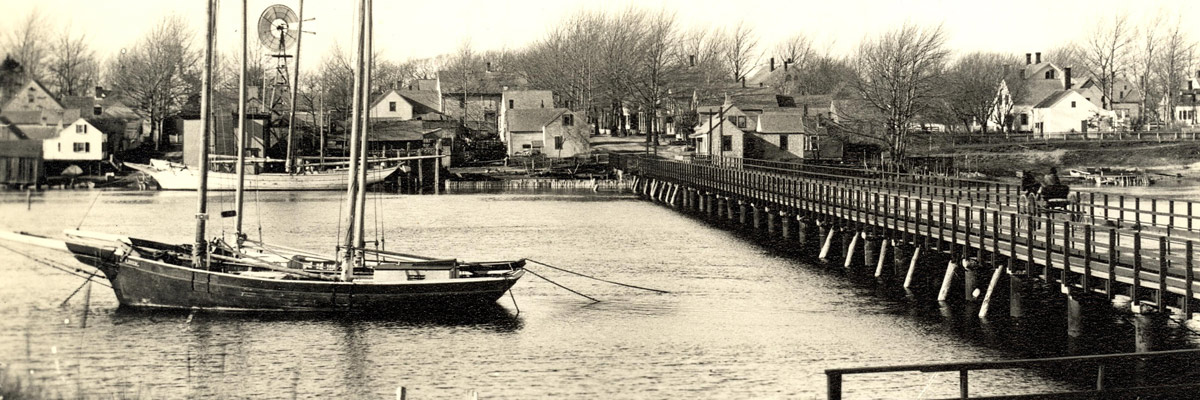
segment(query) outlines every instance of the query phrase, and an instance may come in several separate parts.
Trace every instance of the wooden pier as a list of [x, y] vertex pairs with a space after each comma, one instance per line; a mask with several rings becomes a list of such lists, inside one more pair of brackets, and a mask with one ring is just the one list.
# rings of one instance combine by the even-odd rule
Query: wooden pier
[[1056, 285], [1067, 298], [1069, 335], [1080, 336], [1089, 311], [1120, 297], [1137, 313], [1172, 313], [1189, 320], [1196, 305], [1195, 242], [1199, 238], [1194, 202], [1102, 195], [1074, 191], [1070, 208], [1045, 215], [1035, 211], [1016, 185], [948, 177], [728, 158], [689, 162], [628, 155], [613, 158], [615, 168], [634, 178], [633, 190], [657, 202], [713, 219], [741, 225], [779, 240], [793, 241], [826, 261], [855, 273], [869, 274], [910, 287], [926, 282], [937, 289], [938, 301], [946, 301], [957, 288], [965, 301], [980, 302], [980, 318], [998, 308], [993, 299], [1007, 297], [1010, 316], [1023, 316], [1022, 299], [1033, 281]]

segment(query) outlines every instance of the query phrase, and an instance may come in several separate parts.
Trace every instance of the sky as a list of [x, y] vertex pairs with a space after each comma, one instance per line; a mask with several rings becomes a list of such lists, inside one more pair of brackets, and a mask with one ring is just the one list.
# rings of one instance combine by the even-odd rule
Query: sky
[[[1191, 37], [1200, 40], [1200, 0], [1022, 0], [988, 1], [894, 0], [886, 1], [850, 0], [818, 1], [776, 0], [624, 0], [602, 1], [595, 0], [415, 1], [382, 0], [375, 3], [375, 46], [385, 59], [397, 60], [427, 57], [452, 52], [467, 40], [476, 50], [516, 49], [541, 38], [550, 27], [579, 10], [618, 10], [634, 5], [651, 10], [675, 11], [683, 27], [732, 27], [742, 19], [755, 27], [765, 50], [794, 33], [803, 33], [838, 54], [848, 54], [861, 39], [909, 22], [925, 25], [942, 24], [949, 36], [948, 46], [957, 51], [987, 50], [1020, 54], [1047, 50], [1082, 36], [1099, 22], [1125, 12], [1136, 22], [1161, 14], [1169, 21], [1182, 18]], [[184, 16], [199, 36], [203, 31], [205, 0], [0, 0], [0, 31], [4, 36], [36, 8], [49, 17], [55, 32], [67, 28], [86, 33], [101, 60], [131, 46], [161, 19], [173, 13]], [[304, 8], [305, 30], [316, 32], [304, 36], [301, 66], [307, 70], [315, 66], [336, 42], [347, 48], [352, 39], [353, 0], [307, 0]], [[218, 21], [218, 48], [223, 52], [234, 52], [240, 40], [239, 25], [242, 1], [221, 0]], [[263, 10], [274, 3], [298, 9], [299, 0], [247, 0], [252, 29]]]

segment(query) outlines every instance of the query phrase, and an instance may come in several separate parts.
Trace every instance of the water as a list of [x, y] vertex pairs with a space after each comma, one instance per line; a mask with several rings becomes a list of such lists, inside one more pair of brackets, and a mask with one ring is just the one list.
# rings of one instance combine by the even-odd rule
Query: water
[[[412, 399], [460, 399], [473, 389], [487, 399], [569, 398], [824, 398], [825, 368], [961, 360], [1004, 359], [1065, 353], [1062, 314], [1047, 305], [1048, 323], [1011, 329], [1007, 322], [979, 323], [966, 308], [945, 308], [892, 295], [819, 266], [804, 264], [799, 257], [627, 195], [583, 192], [524, 192], [433, 196], [371, 195], [367, 225], [382, 227], [388, 249], [473, 260], [528, 257], [621, 282], [670, 290], [671, 294], [657, 294], [604, 284], [543, 268], [534, 270], [604, 302], [594, 304], [527, 274], [495, 307], [467, 315], [421, 315], [398, 318], [139, 312], [119, 309], [110, 289], [95, 284], [84, 328], [83, 291], [62, 308], [58, 306], [82, 281], [0, 247], [0, 361], [10, 373], [27, 377], [68, 395], [119, 393], [152, 397], [299, 398], [394, 398], [398, 386], [406, 386]], [[52, 235], [73, 227], [178, 242], [193, 240], [195, 203], [191, 193], [106, 192], [49, 192], [37, 195], [29, 212], [22, 193], [0, 196], [0, 229]], [[255, 238], [260, 225], [266, 241], [329, 252], [337, 241], [342, 200], [339, 193], [265, 193], [248, 195], [247, 226]], [[846, 379], [848, 397], [956, 397], [957, 374], [912, 374], [856, 376]], [[997, 371], [972, 374], [972, 394], [1012, 394], [1073, 387], [1070, 375], [1025, 371]], [[1105, 349], [1132, 347], [1130, 330], [1117, 319], [1109, 331], [1081, 345]], [[85, 268], [68, 257], [15, 246], [50, 263]], [[230, 209], [230, 195], [215, 195], [212, 210]], [[210, 230], [230, 232], [232, 220], [213, 220]], [[1168, 341], [1179, 347], [1193, 339], [1186, 336]]]

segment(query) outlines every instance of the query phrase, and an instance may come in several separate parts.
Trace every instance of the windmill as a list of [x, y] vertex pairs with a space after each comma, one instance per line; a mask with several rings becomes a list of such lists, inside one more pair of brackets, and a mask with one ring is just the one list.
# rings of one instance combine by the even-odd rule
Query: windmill
[[[281, 106], [285, 103], [285, 95], [290, 94], [290, 99], [286, 101], [290, 108], [287, 118], [287, 148], [285, 169], [290, 173], [293, 169], [293, 136], [295, 120], [296, 98], [298, 89], [300, 42], [303, 26], [303, 0], [300, 0], [300, 15], [298, 15], [285, 5], [277, 4], [267, 7], [259, 18], [258, 33], [260, 44], [271, 51], [271, 57], [276, 59], [276, 72], [270, 95], [264, 97], [268, 100], [264, 103], [273, 116], [282, 116]], [[289, 80], [288, 59], [293, 57], [288, 51], [296, 47], [293, 75]]]

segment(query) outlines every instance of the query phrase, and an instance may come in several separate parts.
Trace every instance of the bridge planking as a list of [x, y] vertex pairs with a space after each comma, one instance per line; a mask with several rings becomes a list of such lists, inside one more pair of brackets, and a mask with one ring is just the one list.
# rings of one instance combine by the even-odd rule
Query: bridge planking
[[636, 175], [714, 193], [770, 209], [821, 220], [829, 220], [860, 232], [892, 236], [918, 245], [928, 244], [930, 248], [963, 256], [996, 263], [998, 256], [1027, 263], [1031, 268], [1015, 273], [1026, 274], [1051, 283], [1064, 282], [1070, 287], [1105, 294], [1111, 299], [1119, 294], [1131, 297], [1136, 303], [1180, 309], [1185, 319], [1191, 316], [1192, 302], [1181, 299], [1196, 299], [1196, 283], [1194, 277], [1194, 240], [1200, 240], [1200, 232], [1194, 230], [1193, 202], [1120, 196], [1115, 206], [1106, 195], [1076, 192], [1079, 201], [1068, 215], [1035, 216], [1025, 213], [1024, 199], [1013, 185], [966, 179], [836, 167], [814, 166], [745, 159], [715, 159], [708, 162], [686, 162], [636, 156], [619, 156], [614, 161], [618, 168]]

